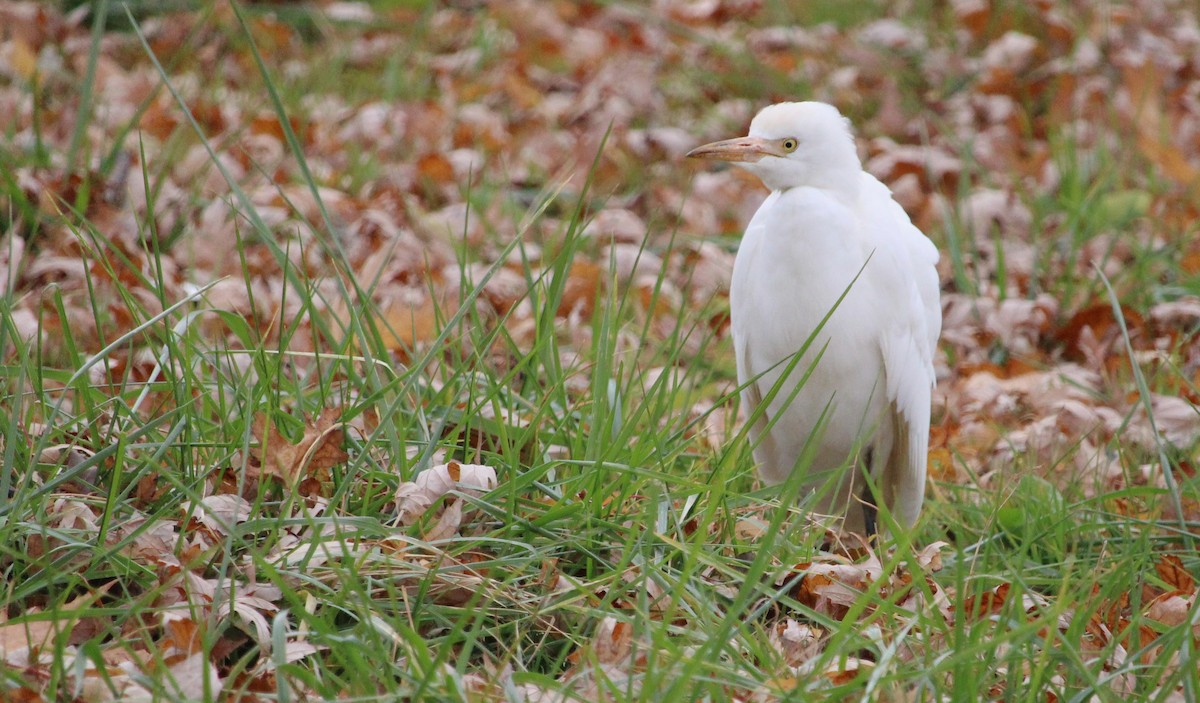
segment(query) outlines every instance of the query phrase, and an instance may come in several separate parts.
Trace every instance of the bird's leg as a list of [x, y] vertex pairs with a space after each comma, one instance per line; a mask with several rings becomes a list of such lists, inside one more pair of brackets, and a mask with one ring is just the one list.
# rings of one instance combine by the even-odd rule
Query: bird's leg
[[863, 511], [865, 536], [868, 541], [873, 542], [877, 534], [877, 520], [878, 510], [871, 484], [871, 469], [873, 462], [873, 447], [867, 447], [864, 452], [865, 465], [866, 469], [863, 473], [864, 485], [860, 498], [861, 506]]
[[877, 535], [877, 519], [878, 509], [874, 502], [873, 492], [869, 484], [864, 489], [861, 498], [864, 517], [864, 527], [868, 541], [873, 542]]

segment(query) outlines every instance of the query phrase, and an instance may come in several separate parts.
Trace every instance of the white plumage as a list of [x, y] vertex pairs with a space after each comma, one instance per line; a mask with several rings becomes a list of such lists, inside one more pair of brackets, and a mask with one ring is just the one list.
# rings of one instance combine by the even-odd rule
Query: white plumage
[[[936, 247], [912, 223], [886, 186], [862, 169], [847, 120], [834, 107], [816, 101], [770, 105], [753, 118], [748, 136], [705, 145], [690, 152], [688, 156], [733, 161], [759, 177], [772, 192], [750, 221], [736, 258], [731, 288], [732, 332], [747, 417], [780, 385], [749, 432], [760, 472], [766, 482], [781, 483], [796, 469], [808, 467], [804, 485], [820, 493], [813, 510], [823, 515], [845, 516], [844, 529], [861, 533], [875, 530], [874, 497], [878, 496], [900, 526], [909, 528], [919, 515], [924, 496], [932, 389], [935, 382], [932, 360], [941, 324]], [[868, 492], [860, 470], [845, 470], [854, 465], [871, 472], [877, 493]], [[781, 382], [790, 362], [820, 326], [810, 346]], [[795, 386], [812, 369], [797, 392]]]

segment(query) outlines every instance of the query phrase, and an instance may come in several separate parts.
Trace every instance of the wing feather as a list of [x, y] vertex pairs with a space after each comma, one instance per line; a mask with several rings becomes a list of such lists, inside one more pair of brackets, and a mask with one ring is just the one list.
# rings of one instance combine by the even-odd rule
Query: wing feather
[[918, 517], [923, 500], [927, 466], [932, 390], [936, 380], [933, 359], [941, 326], [940, 291], [936, 264], [940, 255], [932, 242], [916, 228], [885, 186], [870, 176], [864, 211], [869, 212], [881, 240], [890, 244], [883, 253], [886, 264], [893, 271], [891, 296], [902, 296], [908, 303], [899, 308], [907, 313], [896, 317], [880, 339], [894, 439], [883, 480], [884, 498], [900, 525], [911, 526]]
[[756, 411], [760, 413], [758, 418], [749, 428], [749, 437], [755, 461], [759, 467], [761, 476], [769, 483], [778, 483], [783, 481], [788, 474], [779, 468], [786, 465], [786, 459], [780, 455], [781, 450], [774, 433], [769, 431], [771, 417], [767, 407], [763, 402], [765, 380], [748, 366], [752, 358], [749, 351], [750, 342], [748, 334], [744, 331], [735, 336], [735, 347], [739, 384], [744, 385], [741, 392], [742, 402], [742, 410], [748, 420]]

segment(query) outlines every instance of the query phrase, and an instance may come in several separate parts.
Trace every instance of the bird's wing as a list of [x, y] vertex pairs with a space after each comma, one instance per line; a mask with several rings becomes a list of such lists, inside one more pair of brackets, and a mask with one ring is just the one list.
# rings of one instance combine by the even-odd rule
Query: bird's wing
[[767, 407], [763, 405], [763, 398], [770, 388], [760, 374], [768, 366], [756, 363], [751, 351], [753, 347], [751, 339], [752, 327], [745, 322], [752, 317], [739, 308], [751, 302], [742, 300], [749, 287], [746, 278], [754, 267], [747, 263], [753, 260], [764, 235], [762, 217], [769, 210], [769, 206], [779, 197], [778, 193], [772, 193], [756, 213], [747, 227], [735, 264], [731, 286], [731, 299], [733, 334], [738, 381], [742, 388], [742, 408], [748, 420], [756, 410], [760, 413], [758, 420], [749, 426], [749, 436], [756, 463], [771, 475], [779, 474], [779, 449], [769, 432], [770, 418]]
[[897, 334], [885, 335], [881, 343], [889, 403], [895, 431], [891, 454], [886, 464], [889, 468], [883, 479], [884, 498], [900, 524], [910, 526], [917, 519], [924, 494], [930, 424], [932, 380], [927, 370], [928, 362], [924, 356], [927, 346], [915, 330], [897, 330]]
[[942, 321], [939, 277], [937, 270], [937, 265], [940, 255], [935, 245], [913, 225], [898, 204], [892, 201], [894, 208], [898, 211], [907, 227], [907, 234], [904, 238], [926, 322], [925, 337], [928, 347], [929, 371], [932, 385], [933, 373], [932, 360], [940, 333]]
[[887, 188], [873, 178], [867, 177], [873, 182], [867, 189], [863, 212], [869, 212], [869, 225], [877, 235], [871, 239], [879, 243], [874, 255], [882, 257], [881, 264], [888, 270], [891, 290], [884, 293], [906, 302], [881, 339], [888, 398], [894, 418], [895, 439], [888, 465], [890, 470], [884, 481], [885, 498], [901, 524], [910, 525], [916, 520], [923, 499], [928, 449], [932, 390], [935, 380], [933, 357], [941, 324], [941, 312], [936, 264], [939, 256], [936, 247], [913, 225], [904, 211], [892, 198]]
[[763, 466], [776, 459], [776, 449], [771, 444], [771, 435], [767, 430], [770, 420], [767, 409], [763, 404], [762, 378], [758, 376], [749, 368], [750, 348], [749, 336], [744, 333], [735, 338], [735, 354], [737, 362], [737, 372], [739, 383], [743, 385], [742, 391], [743, 411], [748, 420], [756, 410], [761, 412], [758, 418], [749, 428], [749, 434], [756, 462]]

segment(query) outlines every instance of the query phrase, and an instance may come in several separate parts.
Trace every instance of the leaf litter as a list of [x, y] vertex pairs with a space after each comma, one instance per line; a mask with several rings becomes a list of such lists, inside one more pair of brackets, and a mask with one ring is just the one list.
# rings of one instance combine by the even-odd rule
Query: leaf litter
[[[242, 75], [253, 63], [231, 12], [157, 14], [142, 29], [216, 156], [214, 162], [132, 35], [106, 31], [97, 58], [84, 164], [65, 160], [90, 44], [86, 15], [26, 1], [0, 4], [0, 106], [12, 148], [26, 155], [50, 145], [49, 159], [20, 161], [7, 177], [21, 198], [6, 197], [0, 263], [10, 333], [45, 348], [69, 342], [91, 353], [202, 287], [205, 305], [237, 315], [262, 342], [280, 344], [303, 373], [316, 351], [339, 342], [350, 305], [368, 308], [396, 364], [410, 363], [441, 338], [443, 323], [465, 304], [528, 352], [537, 326], [530, 282], [566, 276], [553, 318], [564, 339], [562, 367], [577, 370], [563, 387], [582, 403], [590, 391], [578, 351], [590, 348], [593, 318], [613, 287], [633, 287], [636, 315], [656, 341], [680, 343], [682, 359], [646, 375], [649, 390], [709, 351], [680, 327], [695, 316], [723, 337], [732, 249], [712, 237], [740, 229], [757, 199], [756, 185], [733, 172], [687, 174], [677, 161], [690, 146], [738, 130], [761, 102], [796, 97], [765, 86], [802, 84], [856, 116], [865, 165], [892, 187], [919, 227], [958, 234], [941, 262], [945, 313], [931, 456], [934, 493], [967, 484], [1002, 486], [1014, 466], [1036, 473], [1046, 490], [1103, 498], [1112, 513], [1144, 520], [1200, 521], [1194, 489], [1176, 506], [1132, 489], [1170, 490], [1161, 460], [1168, 451], [1189, 482], [1200, 433], [1200, 300], [1188, 293], [1148, 296], [1130, 287], [1175, 275], [1143, 252], [1159, 250], [1195, 275], [1200, 249], [1190, 233], [1200, 155], [1196, 16], [1176, 3], [1136, 2], [1102, 11], [1080, 3], [1033, 3], [1022, 17], [973, 0], [949, 3], [950, 32], [923, 32], [895, 18], [854, 25], [779, 23], [756, 0], [664, 1], [651, 4], [531, 3], [453, 4], [430, 11], [427, 41], [414, 46], [400, 26], [419, 20], [412, 10], [338, 1], [315, 4], [326, 36], [308, 45], [294, 26], [268, 13], [253, 14], [253, 36], [278, 70], [305, 73], [343, 44], [345, 66], [374, 72], [398, 54], [429, 82], [398, 98], [314, 93], [301, 100], [303, 115], [281, 122], [254, 90], [218, 76]], [[27, 596], [0, 612], [0, 651], [30, 682], [47, 681], [53, 640], [82, 700], [152, 699], [142, 676], [174, 681], [168, 695], [195, 697], [208, 690], [247, 702], [275, 688], [276, 665], [323, 653], [292, 620], [273, 633], [283, 594], [246, 567], [218, 574], [212, 559], [264, 515], [263, 499], [297, 496], [273, 515], [292, 520], [261, 555], [267, 564], [305, 566], [316, 580], [335, 584], [343, 567], [378, 576], [377, 593], [458, 605], [485, 596], [532, 613], [548, 597], [626, 604], [663, 595], [645, 570], [631, 569], [621, 598], [549, 563], [518, 585], [489, 578], [489, 553], [454, 550], [455, 539], [487, 531], [489, 516], [474, 503], [513, 478], [489, 465], [429, 457], [428, 468], [390, 484], [395, 534], [358, 533], [333, 495], [334, 475], [380, 422], [333, 402], [315, 416], [256, 416], [246, 454], [211, 469], [202, 491], [169, 514], [154, 510], [174, 488], [167, 465], [138, 481], [135, 510], [112, 525], [95, 488], [124, 427], [93, 415], [91, 424], [55, 424], [85, 408], [51, 380], [61, 413], [27, 423], [21, 432], [42, 449], [31, 481], [48, 486], [38, 532], [23, 547], [34, 560], [103, 530], [106, 546], [147, 571], [139, 590], [155, 594], [147, 617], [126, 621], [110, 613], [74, 616], [99, 601], [121, 603], [113, 581], [89, 585], [69, 601]], [[1163, 678], [1186, 663], [1157, 645], [1161, 631], [1195, 622], [1195, 567], [1164, 548], [1135, 592], [1104, 593], [1082, 627], [1050, 597], [1008, 582], [961, 591], [936, 579], [947, 543], [934, 542], [901, 561], [868, 547], [855, 559], [824, 553], [801, 565], [775, 564], [778, 582], [809, 615], [787, 614], [765, 628], [780, 668], [730, 697], [772, 701], [798, 688], [842, 685], [896, 659], [923, 657], [945, 645], [945, 628], [1017, 628], [1032, 621], [1045, 639], [1077, 636], [1113, 694], [1129, 695], [1136, 683], [1124, 659], [1137, 654]], [[635, 683], [657, 656], [618, 609], [596, 617], [591, 636], [570, 653], [558, 680], [577, 697], [597, 699]], [[508, 207], [536, 204], [548, 192], [579, 193], [603, 141], [591, 178], [610, 201], [586, 212], [585, 246], [562, 272], [548, 268], [569, 214], [550, 206], [534, 222], [513, 226]], [[151, 383], [169, 370], [153, 338], [136, 336], [91, 370], [115, 389], [129, 376], [150, 384], [135, 410], [144, 421], [179, 401]], [[738, 420], [717, 400], [723, 389], [692, 407], [696, 444], [714, 456], [736, 432]], [[854, 612], [875, 653], [831, 661], [825, 654], [833, 626]], [[464, 679], [468, 689], [490, 697], [513, 680], [512, 666], [487, 663]], [[1135, 173], [1112, 192], [1082, 193], [1071, 179], [1111, 179], [1105, 160]], [[254, 237], [225, 173], [243, 190], [276, 246]], [[85, 619], [100, 626], [104, 669], [78, 649]], [[767, 73], [766, 84], [733, 92], [727, 79], [750, 65]], [[287, 147], [294, 133], [320, 186], [311, 193]], [[736, 519], [743, 540], [763, 538], [762, 517], [749, 509]], [[506, 198], [468, 198], [463, 184], [484, 178]], [[869, 591], [895, 607], [885, 619], [858, 610]], [[984, 697], [998, 698], [1030, 672], [1004, 672]], [[243, 669], [230, 668], [228, 656], [251, 642], [260, 650]], [[558, 700], [561, 695], [526, 682], [515, 688], [529, 700]], [[49, 701], [55, 694], [23, 683], [5, 696]], [[1127, 301], [1114, 310], [1095, 272], [1109, 276]], [[708, 570], [701, 576], [716, 593], [735, 592], [727, 576]], [[226, 325], [204, 318], [199, 333], [234, 342]], [[290, 271], [311, 281], [311, 305], [287, 282]], [[1057, 201], [1068, 214], [1035, 215], [1030, 201]], [[525, 417], [493, 410], [486, 420], [522, 428]], [[1149, 409], [1134, 387], [1135, 372], [1152, 380]], [[120, 167], [104, 172], [99, 155], [115, 145]], [[513, 352], [498, 344], [489, 361], [503, 371]], [[500, 435], [475, 430], [476, 450], [502, 442]], [[331, 257], [323, 223], [335, 226], [341, 251]], [[464, 243], [479, 255], [465, 270], [455, 254]], [[495, 243], [527, 238], [517, 257]], [[615, 496], [613, 505], [633, 508], [646, 498]], [[1080, 247], [1070, 245], [1084, 227], [1095, 231]], [[462, 293], [490, 276], [474, 300]], [[352, 281], [350, 296], [324, 295]]]

